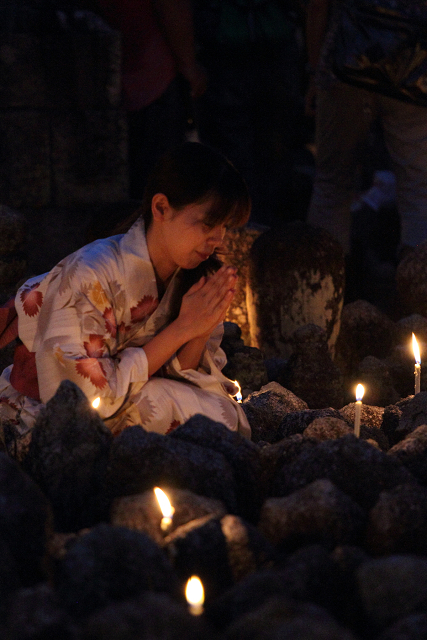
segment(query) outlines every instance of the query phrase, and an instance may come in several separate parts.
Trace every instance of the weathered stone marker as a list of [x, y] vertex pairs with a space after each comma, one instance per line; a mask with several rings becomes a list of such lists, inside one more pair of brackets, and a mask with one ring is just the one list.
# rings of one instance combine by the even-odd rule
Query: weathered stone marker
[[282, 230], [269, 230], [256, 239], [251, 248], [247, 297], [251, 344], [261, 349], [267, 358], [278, 356], [288, 358], [292, 352], [292, 336], [295, 330], [307, 324], [315, 324], [325, 330], [330, 351], [332, 355], [340, 326], [340, 316], [343, 303], [344, 285], [344, 257], [342, 249], [338, 242], [325, 231], [298, 221], [285, 226]]

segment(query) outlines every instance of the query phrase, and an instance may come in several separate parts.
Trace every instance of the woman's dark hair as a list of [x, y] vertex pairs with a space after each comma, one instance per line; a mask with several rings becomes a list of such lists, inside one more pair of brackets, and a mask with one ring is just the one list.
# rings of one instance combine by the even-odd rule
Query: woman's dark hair
[[163, 193], [168, 199], [171, 206], [178, 211], [187, 205], [211, 201], [212, 205], [206, 215], [205, 222], [214, 226], [225, 222], [231, 228], [242, 226], [246, 223], [249, 217], [251, 206], [250, 196], [244, 179], [229, 161], [219, 152], [203, 144], [195, 142], [187, 142], [168, 151], [161, 157], [147, 181], [141, 206], [114, 231], [118, 233], [126, 231], [141, 214], [148, 230], [152, 220], [151, 205], [153, 196], [158, 193]]
[[207, 213], [205, 223], [215, 225], [227, 222], [230, 227], [242, 226], [246, 223], [250, 213], [250, 198], [246, 184], [242, 177], [230, 162], [219, 152], [205, 145], [194, 142], [187, 142], [168, 151], [159, 161], [147, 182], [142, 203], [141, 210], [147, 229], [151, 221], [151, 203], [153, 196], [157, 193], [162, 193], [167, 196], [170, 205], [177, 210], [191, 204], [212, 201], [212, 205]]

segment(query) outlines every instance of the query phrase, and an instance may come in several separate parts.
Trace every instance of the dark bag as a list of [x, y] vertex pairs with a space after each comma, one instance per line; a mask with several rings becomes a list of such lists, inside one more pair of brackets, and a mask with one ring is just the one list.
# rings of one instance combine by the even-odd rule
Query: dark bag
[[415, 0], [347, 0], [343, 3], [341, 19], [336, 28], [331, 54], [334, 74], [342, 81], [398, 99], [427, 106], [427, 1]]

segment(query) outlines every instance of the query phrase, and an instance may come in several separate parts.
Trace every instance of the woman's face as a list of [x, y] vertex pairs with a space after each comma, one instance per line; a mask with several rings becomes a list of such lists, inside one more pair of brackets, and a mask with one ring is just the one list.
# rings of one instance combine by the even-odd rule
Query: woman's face
[[226, 224], [222, 223], [214, 226], [208, 225], [205, 221], [211, 206], [211, 201], [199, 204], [190, 204], [177, 211], [171, 207], [164, 208], [162, 220], [154, 220], [154, 224], [159, 224], [158, 228], [160, 231], [158, 248], [163, 256], [164, 266], [168, 265], [168, 269], [172, 274], [177, 267], [188, 269], [193, 269], [208, 258], [212, 253], [222, 245], [226, 231]]

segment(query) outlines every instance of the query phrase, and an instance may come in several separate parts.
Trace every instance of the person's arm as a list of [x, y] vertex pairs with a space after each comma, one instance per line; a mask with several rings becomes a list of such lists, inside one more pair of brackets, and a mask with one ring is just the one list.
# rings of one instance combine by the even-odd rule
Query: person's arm
[[158, 19], [158, 23], [170, 47], [177, 64], [178, 70], [190, 84], [192, 97], [196, 98], [203, 94], [206, 88], [207, 78], [205, 70], [196, 60], [191, 0], [152, 0], [153, 8]]
[[306, 35], [308, 63], [313, 70], [317, 67], [319, 61], [320, 55], [327, 29], [328, 23], [329, 9], [331, 0], [310, 0], [307, 10]]
[[174, 321], [145, 344], [143, 348], [148, 361], [148, 369], [149, 375], [154, 375], [176, 352], [182, 369], [197, 369], [207, 341], [211, 333], [223, 320], [234, 295], [236, 280], [235, 269], [224, 266], [215, 274], [209, 278], [203, 278], [191, 288], [183, 297], [180, 313]]
[[305, 101], [307, 115], [313, 115], [314, 109], [313, 104], [315, 96], [315, 81], [314, 77], [319, 61], [322, 48], [328, 25], [329, 12], [331, 0], [310, 0], [307, 8], [306, 27], [306, 35], [307, 57], [310, 73], [309, 84]]

